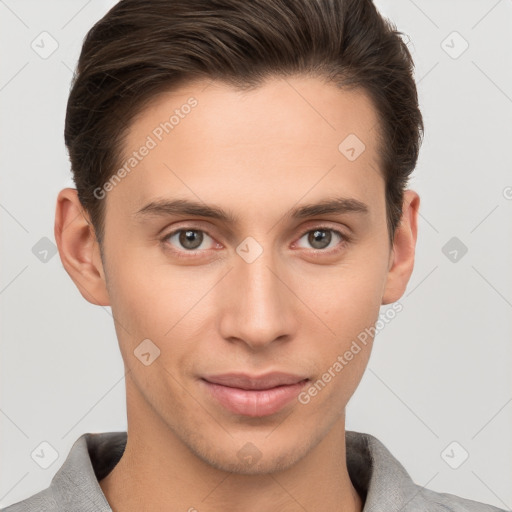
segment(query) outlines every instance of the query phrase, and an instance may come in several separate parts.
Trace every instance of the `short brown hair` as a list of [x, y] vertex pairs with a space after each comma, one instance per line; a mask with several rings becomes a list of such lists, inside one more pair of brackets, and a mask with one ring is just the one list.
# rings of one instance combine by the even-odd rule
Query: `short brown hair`
[[172, 90], [189, 81], [200, 79], [218, 79], [241, 89], [256, 88], [267, 78], [276, 76], [305, 75], [328, 79], [343, 89], [360, 88], [370, 96], [378, 116], [381, 165], [386, 187], [387, 224], [391, 243], [402, 214], [403, 191], [416, 164], [423, 135], [423, 126], [413, 74], [414, 63], [407, 47], [395, 25], [381, 16], [371, 0], [122, 0], [89, 30], [83, 44], [67, 105], [64, 134], [79, 200], [90, 216], [100, 246], [104, 235], [104, 202], [93, 193], [111, 178], [123, 159], [123, 142], [131, 122], [159, 93]]

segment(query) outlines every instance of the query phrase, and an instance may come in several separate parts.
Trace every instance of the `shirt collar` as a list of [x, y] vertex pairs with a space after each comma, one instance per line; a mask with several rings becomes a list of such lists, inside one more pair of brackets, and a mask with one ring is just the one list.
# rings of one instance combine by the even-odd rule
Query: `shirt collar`
[[[64, 463], [54, 476], [50, 485], [50, 490], [59, 506], [81, 512], [112, 512], [99, 483], [113, 468], [121, 458], [125, 448], [127, 437], [127, 431], [87, 433], [80, 436], [73, 445]], [[421, 489], [414, 482], [400, 463], [378, 439], [369, 434], [346, 430], [345, 434], [346, 440], [347, 469], [352, 482], [364, 501], [363, 512], [398, 511], [406, 512], [414, 507], [414, 499]]]
[[347, 468], [354, 487], [365, 500], [363, 512], [389, 512], [398, 511], [405, 512], [417, 510], [418, 503], [415, 499], [422, 488], [415, 484], [403, 466], [377, 438], [369, 434], [352, 431], [345, 431], [346, 443]]

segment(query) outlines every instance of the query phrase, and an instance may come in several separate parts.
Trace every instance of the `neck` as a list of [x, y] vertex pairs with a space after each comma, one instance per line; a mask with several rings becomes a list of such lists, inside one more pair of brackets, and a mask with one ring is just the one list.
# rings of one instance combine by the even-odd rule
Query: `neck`
[[[297, 462], [283, 469], [276, 463], [273, 471], [251, 474], [226, 471], [199, 457], [183, 441], [183, 437], [174, 432], [139, 396], [140, 402], [128, 399], [128, 434], [126, 448], [118, 464], [99, 484], [105, 496], [114, 512], [127, 512], [145, 510], [159, 511], [226, 512], [243, 510], [247, 512], [273, 511], [299, 512], [322, 509], [347, 512], [362, 512], [363, 502], [351, 482], [346, 465], [345, 428], [345, 419], [342, 415], [327, 434], [318, 433], [318, 442]], [[126, 398], [135, 398], [133, 388], [130, 397]], [[138, 414], [131, 414], [135, 409]]]

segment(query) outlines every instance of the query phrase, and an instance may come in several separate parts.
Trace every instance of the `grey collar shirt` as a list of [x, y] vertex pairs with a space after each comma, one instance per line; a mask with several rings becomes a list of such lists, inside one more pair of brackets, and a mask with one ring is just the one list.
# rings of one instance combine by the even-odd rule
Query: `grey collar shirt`
[[[351, 480], [364, 501], [363, 512], [448, 512], [505, 512], [504, 509], [445, 493], [438, 493], [415, 484], [404, 468], [378, 439], [369, 434], [346, 430], [347, 466]], [[2, 512], [112, 512], [99, 483], [115, 466], [123, 454], [127, 438], [127, 432], [105, 432], [103, 433], [85, 433], [76, 440], [63, 464], [54, 476], [49, 487], [24, 500], [4, 508]]]

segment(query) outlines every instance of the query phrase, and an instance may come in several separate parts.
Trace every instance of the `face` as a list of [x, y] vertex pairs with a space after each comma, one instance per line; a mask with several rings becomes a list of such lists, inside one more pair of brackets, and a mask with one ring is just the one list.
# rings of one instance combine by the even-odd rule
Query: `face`
[[[399, 299], [412, 269], [410, 251], [399, 262], [389, 241], [386, 223], [385, 184], [379, 168], [377, 116], [370, 101], [362, 91], [347, 92], [313, 78], [296, 77], [285, 80], [273, 79], [253, 91], [240, 92], [220, 82], [190, 84], [174, 92], [161, 95], [132, 123], [125, 141], [126, 172], [102, 189], [106, 208], [103, 256], [94, 285], [91, 277], [75, 279], [82, 291], [89, 285], [88, 300], [111, 305], [122, 356], [127, 369], [128, 423], [133, 431], [164, 429], [207, 464], [229, 471], [254, 473], [289, 467], [317, 446], [344, 418], [345, 407], [361, 379], [370, 355], [372, 339], [357, 343], [359, 335], [377, 322], [380, 305]], [[269, 392], [238, 392], [204, 381], [229, 373], [263, 376], [271, 372], [285, 372], [301, 383]], [[244, 465], [244, 452], [256, 454], [257, 464]]]

